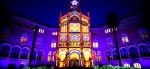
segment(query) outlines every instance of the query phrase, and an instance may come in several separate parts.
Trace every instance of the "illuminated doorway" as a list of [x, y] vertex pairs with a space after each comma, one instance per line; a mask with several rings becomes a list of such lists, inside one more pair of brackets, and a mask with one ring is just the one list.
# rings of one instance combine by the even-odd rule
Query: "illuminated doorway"
[[[69, 67], [76, 67], [80, 66], [80, 54], [77, 52], [73, 52], [69, 54], [70, 56], [70, 57], [69, 60], [70, 58], [69, 63]], [[77, 50], [76, 49], [76, 51], [77, 51]]]

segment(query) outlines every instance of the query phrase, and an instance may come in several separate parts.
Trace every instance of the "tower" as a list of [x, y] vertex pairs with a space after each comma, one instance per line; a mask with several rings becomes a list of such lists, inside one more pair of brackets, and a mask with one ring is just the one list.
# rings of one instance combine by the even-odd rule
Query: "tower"
[[[69, 6], [68, 10], [69, 12], [76, 11], [80, 12], [81, 10], [80, 4], [80, 0], [79, 1], [75, 0], [72, 0], [73, 1], [69, 2], [69, 4], [68, 8]], [[70, 0], [69, 0], [69, 1], [70, 1]]]
[[[93, 66], [93, 63], [94, 57], [91, 57], [94, 55], [92, 49], [91, 33], [90, 30], [90, 17], [88, 12], [88, 16], [82, 14], [80, 10], [81, 10], [80, 7], [80, 2], [76, 0], [71, 0], [69, 4], [69, 8], [67, 9], [69, 9], [67, 14], [63, 16], [60, 16], [59, 23], [59, 27], [58, 40], [58, 46], [56, 54], [56, 66], [62, 67], [75, 66], [83, 66], [88, 67]], [[60, 15], [63, 13], [61, 11]]]

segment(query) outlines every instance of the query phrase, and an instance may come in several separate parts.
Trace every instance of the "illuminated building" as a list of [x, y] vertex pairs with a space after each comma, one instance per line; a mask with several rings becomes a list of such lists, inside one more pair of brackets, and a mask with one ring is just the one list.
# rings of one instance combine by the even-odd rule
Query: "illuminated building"
[[[31, 50], [34, 30], [35, 25], [39, 26], [38, 32], [36, 38], [34, 53], [32, 56], [33, 61], [32, 64], [34, 66], [45, 64], [49, 64], [53, 66], [64, 67], [75, 66], [90, 67], [100, 65], [100, 64], [112, 66], [117, 66], [119, 65], [118, 60], [118, 54], [116, 53], [116, 49], [113, 36], [112, 29], [107, 27], [108, 26], [104, 25], [100, 27], [90, 27], [90, 16], [89, 12], [85, 15], [81, 13], [80, 5], [79, 1], [74, 0], [70, 2], [69, 6], [69, 10], [67, 14], [62, 16], [62, 12], [60, 12], [59, 27], [55, 28], [44, 25], [43, 24], [28, 18], [13, 14], [14, 13], [4, 13], [3, 17], [5, 18], [1, 19], [0, 20], [0, 69], [8, 69], [9, 65], [13, 65], [18, 69], [22, 67], [27, 67], [29, 63], [29, 58]], [[147, 14], [143, 13], [137, 13], [137, 14], [124, 18], [119, 21], [119, 25], [116, 29], [118, 43], [121, 56], [120, 56], [122, 61], [122, 65], [127, 67], [142, 68], [150, 68], [149, 63], [150, 65], [150, 41], [149, 34], [150, 30], [141, 25], [144, 23], [144, 19], [142, 18]]]
[[92, 50], [92, 43], [91, 32], [89, 31], [90, 29], [90, 15], [88, 12], [88, 16], [82, 14], [80, 10], [80, 3], [78, 1], [74, 0], [70, 2], [69, 7], [70, 5], [68, 13], [65, 15], [63, 17], [61, 12], [60, 14], [60, 18], [58, 38], [58, 48], [56, 54], [56, 65], [62, 67], [75, 66], [73, 65], [78, 66], [82, 66], [89, 67], [94, 65], [94, 59], [93, 55], [94, 57], [94, 52]]

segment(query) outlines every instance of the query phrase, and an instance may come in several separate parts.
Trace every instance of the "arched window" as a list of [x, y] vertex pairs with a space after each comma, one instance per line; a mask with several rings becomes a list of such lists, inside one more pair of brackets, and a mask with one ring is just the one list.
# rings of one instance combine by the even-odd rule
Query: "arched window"
[[122, 33], [121, 38], [122, 36], [122, 42], [125, 43], [129, 42], [129, 40], [127, 34]]
[[97, 51], [97, 56], [96, 54], [98, 62], [102, 61], [101, 52], [99, 51]]
[[85, 35], [83, 37], [83, 45], [85, 46], [89, 46], [89, 36]]
[[75, 22], [80, 21], [78, 17], [76, 16], [72, 16], [70, 20], [71, 22]]
[[[63, 19], [61, 21], [61, 28], [60, 32], [67, 32], [67, 21], [68, 23], [67, 18]], [[55, 35], [58, 34], [56, 31]], [[53, 32], [52, 35], [54, 35]]]
[[39, 51], [38, 54], [37, 59], [38, 61], [42, 61], [43, 59], [43, 51]]
[[27, 48], [24, 48], [24, 50], [23, 48], [20, 56], [20, 59], [28, 59], [29, 50]]
[[54, 38], [51, 43], [51, 48], [56, 48], [56, 40]]
[[140, 53], [141, 57], [149, 57], [150, 55], [150, 51], [149, 51], [147, 46], [145, 45], [140, 45], [139, 48]]
[[[52, 32], [52, 35], [55, 35], [59, 34], [55, 31], [56, 32]], [[67, 30], [67, 29], [66, 28], [66, 30]]]
[[51, 60], [52, 55], [52, 51], [49, 51], [48, 56], [48, 62], [52, 61]]
[[13, 47], [10, 55], [10, 58], [18, 58], [19, 57], [20, 49], [19, 47]]
[[50, 60], [55, 61], [55, 57], [56, 51], [54, 51], [52, 55], [52, 59]]
[[6, 45], [5, 45], [1, 47], [0, 52], [0, 57], [8, 57], [10, 49], [10, 46]]
[[39, 28], [38, 31], [38, 32], [43, 34], [45, 32], [44, 29]]
[[112, 29], [108, 28], [106, 30], [105, 28], [105, 33], [108, 33], [112, 31], [110, 30]]
[[67, 42], [67, 36], [65, 35], [66, 36], [61, 36], [60, 41], [61, 39], [61, 44], [62, 46], [66, 46]]
[[129, 58], [128, 54], [127, 49], [123, 48], [120, 50], [121, 58], [124, 59], [128, 59]]
[[129, 50], [130, 58], [138, 58], [139, 57], [137, 49], [134, 47], [130, 47]]
[[0, 33], [0, 38], [4, 39], [8, 39], [8, 38], [10, 31], [8, 28], [6, 28], [2, 29], [2, 31]]
[[124, 66], [126, 68], [130, 68], [130, 64], [125, 63]]
[[21, 37], [20, 42], [25, 43], [27, 42], [28, 37], [27, 33], [25, 33], [21, 35]]
[[137, 63], [135, 63], [133, 64], [134, 68], [141, 69], [141, 64]]
[[113, 58], [114, 60], [118, 60], [119, 58], [119, 56], [116, 49], [114, 50], [113, 51]]
[[106, 40], [108, 45], [111, 46], [113, 45], [112, 38], [108, 37]]
[[41, 46], [43, 42], [43, 40], [40, 36], [37, 40], [37, 41], [36, 45], [39, 46]]
[[71, 46], [79, 46], [80, 38], [80, 36], [78, 35], [71, 35], [70, 38], [70, 42], [71, 40], [70, 45]]
[[95, 38], [93, 42], [93, 47], [96, 48], [98, 48], [98, 42]]
[[140, 28], [139, 31], [140, 36], [142, 39], [149, 38], [147, 30], [144, 28]]
[[112, 60], [111, 52], [110, 51], [106, 51], [106, 60], [110, 61], [111, 60]]
[[32, 60], [36, 60], [36, 51], [35, 49], [32, 56], [31, 58], [31, 54], [30, 55], [31, 59], [32, 58]]

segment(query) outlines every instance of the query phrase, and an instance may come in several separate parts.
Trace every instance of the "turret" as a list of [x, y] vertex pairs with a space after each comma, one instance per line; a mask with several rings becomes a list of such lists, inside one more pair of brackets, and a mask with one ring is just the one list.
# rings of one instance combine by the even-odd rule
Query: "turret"
[[81, 10], [80, 6], [80, 2], [76, 0], [71, 0], [73, 1], [68, 0], [70, 1], [68, 10], [69, 12], [74, 11], [76, 11], [80, 12]]

